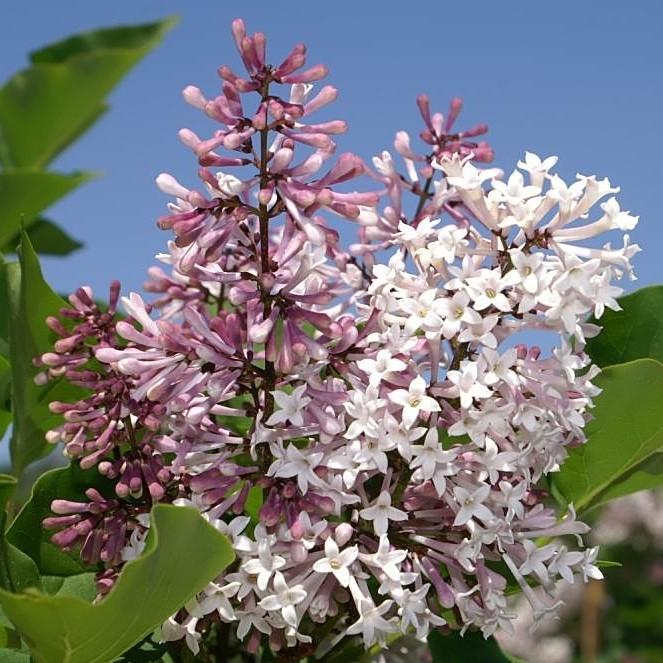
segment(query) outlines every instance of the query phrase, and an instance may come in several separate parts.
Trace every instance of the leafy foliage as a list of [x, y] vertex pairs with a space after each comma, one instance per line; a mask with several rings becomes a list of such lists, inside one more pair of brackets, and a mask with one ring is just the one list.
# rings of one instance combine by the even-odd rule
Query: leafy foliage
[[58, 419], [48, 410], [48, 403], [53, 400], [67, 399], [76, 393], [71, 387], [59, 382], [46, 389], [38, 386], [33, 382], [37, 371], [33, 364], [33, 359], [49, 349], [52, 343], [52, 334], [45, 324], [46, 317], [57, 312], [66, 303], [55, 294], [44, 280], [38, 260], [27, 235], [23, 233], [19, 254], [19, 262], [5, 265], [7, 276], [8, 311], [3, 311], [0, 315], [8, 316], [9, 342], [9, 356], [12, 374], [13, 433], [10, 446], [14, 470], [18, 475], [30, 463], [50, 452], [51, 448], [45, 439], [45, 433]]
[[597, 398], [593, 419], [586, 428], [588, 441], [585, 445], [572, 449], [560, 472], [551, 477], [554, 487], [567, 503], [573, 503], [578, 511], [594, 507], [616, 496], [651, 487], [663, 481], [663, 475], [658, 475], [658, 481], [644, 480], [652, 474], [646, 470], [647, 464], [658, 459], [658, 454], [663, 448], [663, 420], [661, 416], [661, 404], [663, 400], [663, 365], [652, 359], [639, 359], [606, 368], [595, 382], [604, 390]]
[[602, 318], [598, 322], [603, 328], [601, 333], [588, 341], [587, 351], [595, 363], [602, 367], [648, 357], [663, 363], [663, 284], [644, 288], [620, 298], [619, 303], [623, 310], [619, 311], [606, 310]]
[[73, 464], [67, 467], [55, 469], [42, 474], [34, 485], [31, 498], [23, 507], [7, 532], [7, 537], [10, 542], [34, 560], [41, 574], [56, 576], [68, 576], [82, 573], [90, 570], [81, 561], [77, 555], [65, 553], [58, 547], [51, 543], [49, 533], [42, 529], [41, 523], [46, 516], [51, 515], [50, 507], [52, 500], [56, 498], [75, 500], [85, 499], [84, 494], [85, 489], [91, 486], [97, 486], [100, 490], [104, 490], [104, 478], [93, 470], [83, 471], [77, 465]]
[[106, 97], [128, 71], [156, 46], [174, 23], [173, 18], [160, 22], [98, 30], [74, 36], [30, 54], [30, 66], [11, 77], [0, 90], [0, 193], [0, 250], [10, 252], [15, 250], [21, 225], [31, 227], [31, 235], [38, 252], [54, 255], [66, 255], [80, 246], [80, 242], [74, 240], [52, 222], [41, 219], [39, 215], [52, 204], [89, 179], [90, 173], [62, 174], [43, 170], [49, 163], [93, 124], [107, 109]]
[[0, 590], [0, 604], [29, 646], [36, 661], [47, 663], [66, 660], [70, 663], [99, 663], [113, 660], [142, 639], [226, 567], [233, 559], [232, 549], [226, 538], [213, 528], [195, 510], [167, 505], [156, 505], [152, 512], [152, 525], [145, 551], [138, 559], [126, 565], [110, 594], [98, 604], [92, 605], [76, 597], [60, 595], [52, 596], [33, 591], [19, 595]]

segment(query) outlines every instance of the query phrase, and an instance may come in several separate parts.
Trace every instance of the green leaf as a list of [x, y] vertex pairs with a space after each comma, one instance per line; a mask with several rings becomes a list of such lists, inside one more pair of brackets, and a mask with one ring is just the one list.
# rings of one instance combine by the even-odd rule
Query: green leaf
[[17, 650], [11, 649], [0, 649], [0, 661], [3, 663], [30, 663], [31, 659], [29, 654], [25, 652]]
[[444, 635], [437, 631], [432, 631], [428, 637], [428, 641], [433, 663], [464, 663], [469, 662], [492, 663], [514, 663], [517, 659], [505, 655], [494, 638], [485, 639], [479, 631], [467, 631], [463, 637], [457, 630]]
[[17, 482], [16, 477], [0, 474], [0, 586], [11, 591], [20, 591], [29, 587], [41, 587], [39, 574], [36, 566], [32, 559], [9, 543], [5, 538], [6, 506], [16, 487]]
[[[4, 531], [0, 536], [0, 586], [8, 591], [13, 592], [23, 591], [29, 588], [41, 588], [41, 580], [36, 566], [33, 560], [24, 553], [5, 540]], [[0, 515], [0, 527], [4, 530], [6, 515], [3, 511]]]
[[11, 400], [10, 396], [11, 388], [11, 367], [7, 359], [0, 353], [0, 440], [4, 435], [8, 426], [11, 422]]
[[55, 172], [38, 171], [26, 169], [0, 171], [0, 246], [5, 247], [19, 232], [22, 224], [27, 226], [42, 212], [59, 199], [63, 197], [80, 185], [93, 177], [93, 173], [81, 173], [63, 174]]
[[623, 495], [651, 486], [640, 482], [636, 471], [639, 466], [663, 448], [663, 418], [660, 413], [663, 400], [663, 365], [652, 359], [640, 359], [606, 368], [594, 383], [604, 390], [597, 398], [593, 414], [594, 418], [586, 427], [588, 443], [570, 450], [569, 457], [563, 464], [560, 472], [550, 476], [555, 490], [568, 503], [573, 503], [578, 511], [593, 507], [618, 494]]
[[226, 538], [211, 526], [194, 509], [157, 504], [152, 511], [152, 525], [145, 551], [138, 559], [126, 564], [112, 592], [100, 603], [92, 605], [74, 597], [46, 595], [34, 592], [19, 595], [0, 591], [0, 603], [30, 648], [35, 660], [42, 663], [61, 661], [69, 663], [104, 663], [113, 660], [141, 640], [176, 611], [228, 565], [233, 559], [232, 549]]
[[600, 502], [604, 503], [620, 497], [634, 493], [643, 490], [649, 490], [656, 489], [663, 486], [663, 452], [658, 452], [651, 455], [644, 461], [625, 473], [600, 494]]
[[591, 321], [603, 327], [602, 332], [596, 337], [588, 340], [586, 350], [594, 362], [602, 367], [626, 362], [641, 358], [651, 358], [663, 363], [663, 285], [656, 285], [641, 289], [618, 300], [623, 311], [614, 311], [607, 309], [601, 319]]
[[17, 481], [15, 477], [5, 474], [0, 474], [0, 511], [5, 510], [6, 506], [16, 489]]
[[10, 359], [12, 374], [13, 433], [10, 448], [14, 473], [18, 476], [28, 464], [50, 453], [55, 447], [46, 442], [45, 433], [60, 422], [60, 416], [51, 414], [48, 403], [54, 400], [72, 401], [82, 392], [62, 380], [52, 382], [44, 387], [35, 385], [34, 378], [38, 371], [33, 364], [33, 359], [52, 348], [54, 336], [45, 323], [46, 316], [57, 313], [66, 303], [55, 294], [44, 280], [38, 260], [27, 235], [23, 233], [19, 254], [19, 263], [6, 264], [9, 298]]
[[176, 21], [169, 19], [149, 24], [103, 29], [74, 36], [35, 52], [31, 57], [31, 66], [15, 74], [0, 90], [0, 127], [4, 144], [4, 154], [0, 155], [6, 167], [43, 167], [91, 125], [106, 110], [105, 98], [115, 86], [137, 62], [156, 46]]
[[164, 661], [164, 657], [168, 655], [168, 643], [158, 643], [150, 636], [129, 650], [124, 655], [117, 659], [115, 663], [154, 663]]
[[[54, 223], [44, 218], [38, 218], [27, 227], [26, 231], [36, 252], [43, 255], [51, 255], [62, 256], [67, 255], [81, 248], [83, 244], [69, 235], [62, 229]], [[5, 244], [4, 248], [0, 249], [1, 253], [14, 253], [20, 241], [20, 233], [17, 233], [14, 237]]]
[[84, 565], [77, 553], [66, 553], [50, 541], [51, 533], [42, 528], [43, 518], [53, 515], [50, 508], [51, 502], [55, 499], [66, 499], [76, 501], [86, 501], [85, 490], [93, 486], [103, 494], [112, 494], [112, 484], [98, 473], [95, 469], [81, 470], [77, 464], [72, 464], [66, 467], [54, 469], [41, 475], [34, 485], [31, 498], [22, 508], [7, 532], [7, 540], [33, 559], [42, 575], [53, 576], [72, 576], [91, 570]]

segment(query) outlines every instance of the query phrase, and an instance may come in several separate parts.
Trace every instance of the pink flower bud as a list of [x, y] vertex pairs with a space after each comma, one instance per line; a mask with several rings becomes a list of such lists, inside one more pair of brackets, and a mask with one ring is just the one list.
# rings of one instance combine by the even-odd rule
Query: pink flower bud
[[334, 539], [339, 547], [343, 547], [349, 542], [352, 537], [354, 533], [354, 529], [350, 523], [344, 522], [337, 525], [334, 531]]

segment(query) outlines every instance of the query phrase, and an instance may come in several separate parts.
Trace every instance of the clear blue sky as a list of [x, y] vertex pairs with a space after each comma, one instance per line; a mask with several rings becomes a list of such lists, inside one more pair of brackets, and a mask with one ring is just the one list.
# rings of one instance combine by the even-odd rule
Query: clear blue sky
[[339, 150], [353, 149], [366, 159], [391, 145], [395, 130], [406, 129], [415, 135], [420, 123], [414, 102], [416, 94], [428, 91], [437, 110], [445, 110], [449, 98], [459, 94], [466, 102], [462, 125], [486, 120], [499, 166], [510, 170], [525, 149], [560, 156], [559, 172], [567, 178], [577, 173], [605, 175], [622, 188], [622, 207], [642, 216], [634, 237], [645, 249], [635, 261], [640, 280], [626, 288], [663, 281], [663, 210], [659, 201], [663, 192], [661, 122], [663, 117], [662, 48], [663, 3], [657, 0], [631, 2], [560, 0], [549, 2], [431, 2], [260, 2], [119, 0], [113, 3], [78, 0], [1, 0], [0, 21], [4, 27], [0, 50], [0, 79], [24, 66], [27, 51], [81, 30], [179, 15], [182, 20], [157, 50], [140, 63], [113, 94], [111, 111], [54, 165], [61, 170], [86, 169], [103, 171], [104, 177], [81, 188], [48, 213], [87, 246], [69, 258], [45, 260], [46, 276], [60, 292], [88, 283], [101, 295], [111, 278], [121, 278], [125, 290], [141, 288], [146, 270], [169, 237], [154, 226], [167, 201], [152, 183], [159, 171], [170, 171], [184, 183], [195, 184], [196, 164], [190, 152], [178, 143], [176, 132], [181, 127], [203, 128], [197, 112], [181, 101], [180, 90], [191, 82], [211, 93], [217, 88], [216, 66], [226, 63], [239, 68], [229, 32], [229, 20], [242, 14], [251, 30], [266, 31], [271, 61], [277, 61], [297, 40], [308, 43], [311, 63], [324, 62], [331, 68], [328, 80], [342, 91], [334, 115], [350, 122], [350, 132], [340, 139]]

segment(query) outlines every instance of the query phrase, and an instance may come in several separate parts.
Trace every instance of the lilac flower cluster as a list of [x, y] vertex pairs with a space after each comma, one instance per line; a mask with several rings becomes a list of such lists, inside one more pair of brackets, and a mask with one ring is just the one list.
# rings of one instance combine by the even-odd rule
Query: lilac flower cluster
[[[512, 624], [506, 594], [519, 587], [539, 617], [556, 608], [553, 588], [558, 578], [599, 577], [595, 549], [568, 548], [589, 527], [576, 520], [572, 507], [559, 518], [540, 480], [563, 463], [569, 447], [585, 442], [583, 428], [598, 389], [590, 383], [598, 371], [583, 352], [584, 338], [599, 331], [585, 319], [617, 306], [614, 280], [631, 273], [630, 260], [638, 246], [592, 248], [576, 244], [611, 230], [631, 230], [638, 220], [620, 209], [609, 181], [582, 176], [569, 185], [551, 171], [557, 159], [528, 154], [506, 181], [501, 170], [476, 165], [493, 159], [489, 144], [471, 140], [487, 131], [485, 124], [453, 133], [461, 103], [455, 98], [446, 117], [431, 113], [426, 96], [418, 98], [427, 153], [416, 154], [405, 131], [397, 133], [394, 146], [406, 166], [402, 175], [389, 151], [374, 158], [372, 171], [354, 154], [335, 155], [332, 136], [346, 130], [344, 121], [309, 122], [309, 116], [335, 99], [335, 87], [312, 88], [327, 72], [320, 64], [304, 70], [307, 49], [298, 44], [278, 67], [266, 63], [264, 34], [247, 35], [242, 20], [235, 20], [232, 31], [247, 75], [220, 67], [221, 94], [208, 100], [198, 88], [186, 87], [184, 98], [221, 126], [207, 139], [183, 129], [179, 137], [197, 156], [202, 190], [188, 188], [164, 173], [157, 178], [159, 188], [176, 199], [158, 225], [175, 234], [146, 288], [157, 296], [151, 305], [135, 293], [122, 300], [127, 317], [116, 321], [117, 285], [112, 285], [109, 311], [97, 309], [87, 289], [78, 290], [64, 314], [74, 325], [48, 320], [61, 339], [41, 360], [47, 377], [64, 377], [90, 393], [77, 403], [51, 405], [65, 422], [48, 436], [85, 468], [97, 467], [115, 486], [115, 496], [88, 490], [88, 502], [55, 501], [45, 526], [59, 530], [52, 539], [67, 550], [79, 544], [85, 561], [104, 564], [99, 591], [108, 591], [119, 568], [143, 549], [151, 503], [161, 500], [195, 507], [232, 541], [238, 560], [161, 628], [165, 640], [184, 638], [194, 654], [213, 619], [233, 624], [250, 652], [266, 641], [273, 650], [294, 646], [308, 652], [323, 628], [327, 649], [347, 635], [361, 635], [366, 648], [399, 632], [425, 638], [430, 629], [450, 623], [481, 629], [486, 636]], [[559, 341], [550, 354], [518, 342], [521, 331], [553, 331]], [[327, 218], [334, 214], [357, 224], [359, 240], [345, 251]], [[349, 192], [344, 184], [366, 174], [380, 185], [376, 192]], [[277, 96], [277, 85], [288, 85], [286, 97]], [[599, 219], [588, 220], [598, 203]]]

